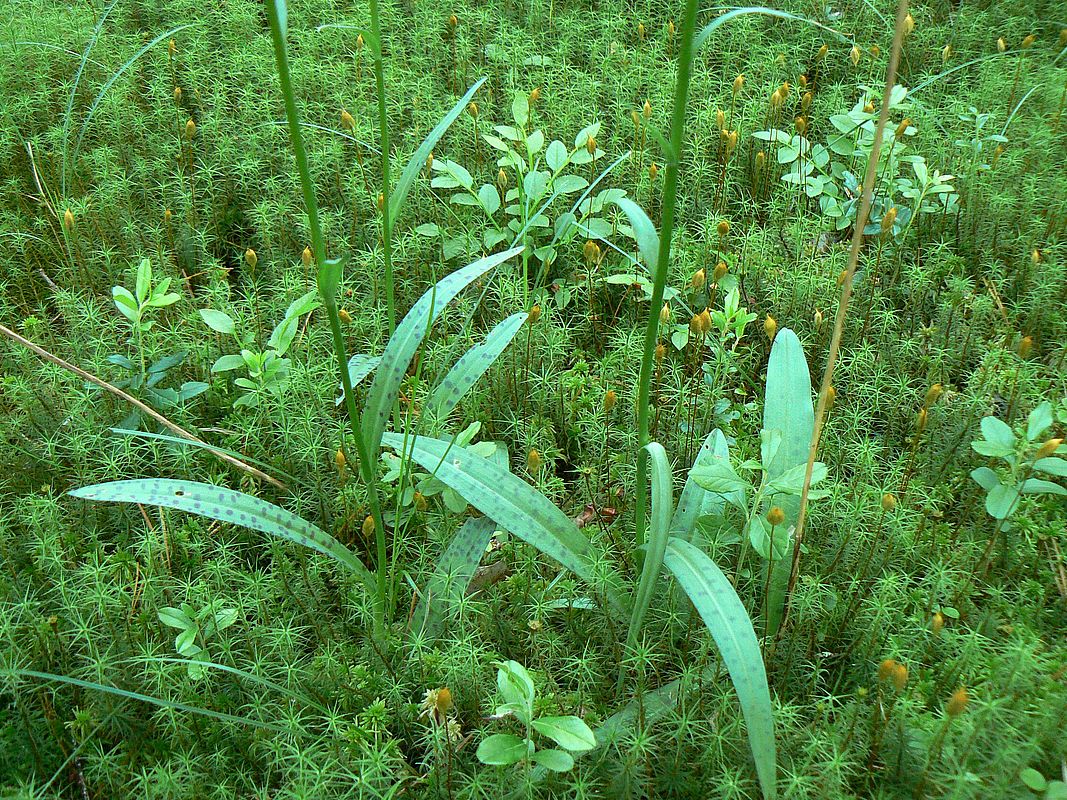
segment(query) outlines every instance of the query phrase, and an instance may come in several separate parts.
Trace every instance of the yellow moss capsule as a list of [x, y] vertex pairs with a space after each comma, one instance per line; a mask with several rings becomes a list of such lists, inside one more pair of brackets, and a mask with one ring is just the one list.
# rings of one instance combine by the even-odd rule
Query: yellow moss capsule
[[898, 139], [905, 135], [906, 131], [910, 127], [912, 123], [909, 118], [904, 118], [901, 122], [897, 127], [894, 134], [896, 139]]
[[869, 51], [872, 57], [876, 59], [880, 56], [881, 51], [879, 46], [876, 44], [870, 47]]
[[1021, 340], [1018, 347], [1018, 355], [1024, 359], [1028, 357], [1033, 347], [1033, 339], [1029, 336], [1024, 336]]
[[442, 716], [448, 713], [453, 708], [453, 700], [451, 690], [447, 687], [443, 687], [437, 690], [436, 698], [435, 709]]
[[897, 498], [891, 493], [887, 493], [882, 494], [881, 503], [881, 507], [884, 512], [892, 512], [897, 507]]
[[631, 110], [631, 119], [636, 128], [640, 128], [641, 120], [641, 116], [637, 110]]
[[1030, 34], [1023, 39], [1021, 45], [1021, 49], [1026, 50], [1032, 46], [1036, 40], [1036, 35]]
[[1003, 53], [1006, 51], [1006, 41], [1002, 38], [998, 38], [997, 43], [996, 42], [998, 52]]
[[828, 411], [833, 408], [835, 403], [837, 394], [836, 390], [833, 386], [827, 387], [826, 396], [826, 410]]
[[738, 74], [735, 78], [732, 85], [732, 92], [735, 96], [740, 93], [743, 87], [744, 83], [744, 78], [743, 74]]
[[654, 161], [649, 168], [649, 176], [651, 181], [655, 181], [658, 175], [659, 169]]
[[508, 182], [507, 175], [501, 166], [498, 171], [496, 182], [499, 189], [503, 191], [507, 188]]
[[170, 209], [165, 209], [163, 214], [165, 224], [169, 225], [172, 220], [172, 213]]
[[351, 324], [353, 320], [352, 316], [350, 314], [347, 310], [342, 308], [338, 313], [339, 318], [343, 323], [347, 324]]
[[864, 112], [869, 114], [875, 112], [875, 106], [873, 101], [868, 101], [863, 108]]
[[894, 667], [891, 677], [892, 682], [897, 692], [903, 691], [906, 686], [908, 679], [908, 671], [905, 665], [898, 662]]
[[310, 247], [305, 247], [301, 254], [301, 259], [304, 267], [308, 268], [311, 264], [313, 257]]
[[72, 212], [69, 208], [65, 210], [63, 217], [63, 227], [69, 232], [73, 231], [75, 224], [75, 219]]
[[528, 316], [528, 323], [536, 323], [540, 319], [542, 312], [540, 305], [535, 304], [530, 310]]
[[802, 116], [797, 116], [794, 121], [794, 126], [797, 134], [802, 136], [806, 133], [807, 127], [807, 122], [806, 118]]
[[434, 153], [431, 151], [428, 155], [425, 164], [425, 169], [427, 176], [431, 175], [433, 167], [434, 161]]
[[766, 520], [772, 527], [783, 524], [785, 517], [784, 510], [777, 506], [772, 506], [766, 514]]
[[903, 36], [906, 37], [910, 35], [915, 29], [915, 20], [909, 12], [905, 18], [903, 25]]
[[1035, 248], [1031, 253], [1031, 257], [1032, 263], [1036, 265], [1042, 262], [1042, 255], [1039, 249]]
[[168, 54], [173, 57], [177, 52], [177, 48], [175, 40], [171, 39], [168, 43]]
[[662, 363], [665, 357], [666, 353], [666, 346], [660, 342], [656, 347], [655, 354], [655, 359], [657, 363]]
[[258, 257], [256, 253], [252, 248], [247, 248], [244, 254], [244, 259], [249, 269], [254, 270], [258, 263]]
[[726, 126], [726, 122], [725, 113], [720, 109], [716, 109], [716, 123], [718, 129], [723, 130]]
[[542, 91], [540, 87], [536, 87], [529, 93], [528, 100], [529, 105], [533, 105], [540, 100], [542, 95]]
[[362, 33], [358, 33], [356, 40], [356, 46], [357, 52], [362, 51], [365, 44], [365, 41]]
[[652, 108], [648, 99], [646, 99], [643, 105], [642, 112], [643, 115], [646, 120], [649, 120], [652, 112]]
[[893, 659], [889, 658], [882, 661], [879, 665], [877, 672], [877, 677], [879, 682], [885, 682], [891, 679], [898, 662]]
[[413, 503], [417, 511], [424, 512], [428, 507], [428, 502], [425, 496], [420, 492], [416, 491], [413, 496]]
[[968, 690], [964, 687], [959, 687], [952, 695], [946, 705], [946, 713], [951, 717], [955, 717], [959, 716], [965, 712], [970, 700]]
[[540, 471], [543, 463], [542, 458], [538, 450], [532, 448], [527, 455], [527, 467], [530, 472], [535, 474]]
[[772, 94], [770, 99], [770, 103], [771, 109], [775, 111], [779, 109], [783, 102], [783, 98], [780, 93], [780, 92], [777, 88]]
[[591, 135], [587, 137], [585, 145], [587, 153], [592, 156], [596, 155], [597, 147], [597, 142], [595, 138]]
[[848, 276], [848, 271], [849, 270], [845, 269], [840, 271], [836, 281], [837, 286], [840, 287], [844, 284]]
[[773, 341], [778, 330], [778, 326], [776, 320], [772, 316], [768, 314], [765, 319], [763, 325], [765, 333], [770, 341]]
[[930, 407], [939, 399], [943, 392], [943, 386], [939, 383], [935, 383], [930, 386], [925, 396], [924, 402], [924, 406], [928, 408]]
[[727, 274], [728, 268], [725, 262], [719, 261], [713, 272], [713, 282], [717, 284], [721, 281], [723, 277]]
[[672, 315], [671, 309], [668, 303], [665, 302], [662, 307], [659, 314], [659, 323], [662, 325], [666, 325], [670, 322]]
[[478, 107], [476, 103], [472, 101], [468, 105], [466, 109], [468, 113], [472, 118], [477, 119], [478, 117], [479, 111]]
[[947, 62], [953, 53], [953, 49], [951, 44], [946, 44], [942, 51], [941, 58], [942, 56], [942, 63]]
[[175, 86], [173, 92], [173, 98], [175, 103], [180, 103], [182, 98], [182, 90], [179, 86]]
[[805, 92], [801, 99], [801, 109], [802, 113], [806, 114], [811, 106], [813, 99], [813, 93], [809, 91]]
[[583, 248], [583, 255], [586, 265], [590, 267], [598, 263], [601, 255], [601, 251], [597, 243], [592, 240], [587, 240]]
[[346, 110], [342, 110], [341, 115], [341, 125], [342, 129], [351, 132], [355, 130], [355, 121], [352, 115]]
[[375, 520], [372, 515], [367, 515], [364, 520], [361, 529], [362, 534], [365, 539], [369, 539], [374, 535], [376, 528]]
[[736, 148], [738, 141], [738, 134], [736, 130], [728, 132], [727, 139], [727, 145], [726, 149], [727, 155], [731, 155]]
[[676, 31], [675, 24], [673, 20], [669, 20], [667, 26], [667, 32], [669, 37], [672, 38], [674, 37]]
[[384, 193], [379, 192], [377, 196], [377, 200], [376, 202], [378, 210], [380, 213], [384, 211], [385, 205], [385, 200]]
[[849, 58], [853, 66], [857, 66], [862, 56], [862, 52], [858, 46], [854, 45], [851, 49], [849, 54]]
[[706, 334], [711, 330], [712, 322], [709, 309], [705, 308], [698, 316], [699, 317], [700, 331], [702, 334]]
[[897, 215], [897, 209], [894, 205], [886, 212], [881, 221], [880, 225], [882, 234], [886, 234], [891, 231], [895, 222]]
[[603, 402], [604, 412], [609, 413], [614, 407], [617, 401], [617, 393], [613, 390], [608, 390], [604, 396]]
[[754, 165], [757, 172], [762, 171], [765, 165], [766, 161], [766, 156], [765, 152], [761, 150], [757, 153], [754, 161]]
[[639, 22], [637, 28], [637, 34], [640, 41], [644, 41], [646, 36], [646, 32], [645, 27], [643, 23]]
[[339, 472], [343, 473], [347, 463], [345, 455], [342, 449], [339, 447], [335, 453], [334, 459], [335, 465]]
[[924, 432], [927, 426], [928, 420], [928, 414], [927, 409], [923, 408], [919, 412], [916, 419], [916, 429], [918, 433]]
[[187, 120], [185, 127], [185, 138], [191, 141], [195, 136], [197, 127], [195, 121], [191, 118]]
[[945, 616], [939, 611], [934, 614], [931, 623], [931, 632], [936, 636], [940, 635], [945, 623]]
[[702, 331], [701, 313], [694, 313], [689, 324], [691, 334], [699, 336]]
[[1064, 438], [1051, 438], [1042, 444], [1035, 454], [1035, 460], [1046, 458], [1052, 456], [1064, 442]]
[[816, 56], [816, 60], [822, 60], [827, 56], [828, 52], [828, 45], [823, 44], [818, 51]]
[[691, 275], [690, 284], [691, 289], [699, 291], [699, 290], [703, 289], [706, 284], [706, 271], [702, 268], [696, 271]]

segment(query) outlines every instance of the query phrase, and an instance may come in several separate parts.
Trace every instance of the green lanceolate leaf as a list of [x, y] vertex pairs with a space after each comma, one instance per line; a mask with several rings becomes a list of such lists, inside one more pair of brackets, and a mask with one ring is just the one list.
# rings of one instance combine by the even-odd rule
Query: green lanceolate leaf
[[729, 463], [729, 451], [725, 436], [719, 429], [714, 429], [706, 438], [697, 455], [678, 501], [670, 526], [670, 534], [689, 541], [697, 519], [702, 515], [722, 512], [724, 508], [722, 496], [707, 491], [693, 479], [693, 470], [703, 467], [717, 459]]
[[776, 797], [776, 751], [773, 716], [769, 688], [759, 643], [748, 614], [732, 585], [715, 563], [699, 549], [673, 536], [667, 545], [663, 563], [675, 576], [705, 622], [722, 656], [739, 699], [748, 729], [749, 741], [764, 798]]
[[494, 734], [482, 741], [477, 750], [476, 755], [482, 763], [492, 765], [508, 765], [516, 763], [524, 759], [528, 754], [528, 746], [526, 741], [512, 734]]
[[384, 445], [399, 450], [406, 447], [412, 459], [497, 524], [558, 562], [604, 594], [611, 606], [618, 612], [625, 613], [627, 606], [615, 586], [608, 584], [594, 571], [592, 545], [579, 531], [573, 522], [541, 493], [502, 466], [462, 448], [454, 447], [451, 442], [423, 436], [407, 437], [390, 432], [382, 438]]
[[660, 245], [660, 239], [655, 227], [645, 212], [638, 205], [628, 198], [619, 198], [614, 201], [628, 218], [641, 255], [650, 274], [656, 274]]
[[413, 617], [425, 635], [437, 636], [447, 609], [458, 602], [464, 593], [484, 554], [496, 527], [495, 523], [488, 517], [470, 518], [460, 527], [452, 541], [441, 556]]
[[[814, 425], [811, 378], [803, 349], [793, 330], [784, 327], [776, 334], [768, 365], [763, 424], [764, 431], [777, 433], [781, 437], [769, 464], [764, 464], [767, 480], [773, 482], [798, 466], [807, 462]], [[793, 552], [791, 544], [781, 559], [769, 563], [767, 568], [771, 570], [765, 614], [767, 635], [773, 635], [781, 623]], [[780, 507], [785, 514], [785, 531], [796, 525], [801, 498], [787, 493], [768, 494], [768, 504]]]
[[380, 446], [383, 434], [400, 386], [409, 364], [433, 321], [447, 304], [461, 291], [480, 276], [522, 251], [522, 246], [485, 257], [444, 277], [418, 300], [400, 323], [387, 344], [368, 394], [362, 420], [364, 442], [368, 453], [376, 453]]
[[532, 721], [532, 727], [541, 734], [551, 739], [561, 747], [569, 751], [582, 752], [593, 749], [596, 745], [596, 739], [594, 733], [582, 719], [576, 716], [558, 716], [556, 717], [542, 717]]
[[664, 449], [658, 442], [651, 442], [646, 447], [650, 457], [651, 468], [650, 472], [652, 485], [651, 518], [648, 542], [637, 592], [635, 597], [626, 644], [631, 648], [636, 644], [662, 568], [663, 556], [668, 539], [673, 505], [671, 468]]
[[430, 132], [413, 155], [390, 193], [389, 204], [389, 219], [397, 220], [412, 186], [419, 173], [425, 169], [426, 161], [436, 144], [468, 105], [474, 95], [488, 79], [484, 77], [475, 83]]
[[440, 416], [447, 416], [484, 373], [488, 370], [510, 343], [528, 317], [528, 313], [520, 312], [508, 317], [493, 328], [482, 343], [472, 348], [459, 359], [437, 386], [428, 401], [427, 407]]
[[69, 492], [72, 496], [95, 501], [134, 503], [172, 508], [222, 522], [242, 526], [299, 544], [335, 559], [360, 579], [373, 595], [374, 581], [370, 573], [356, 555], [324, 531], [289, 511], [263, 500], [244, 493], [205, 483], [166, 479], [133, 479], [92, 485]]

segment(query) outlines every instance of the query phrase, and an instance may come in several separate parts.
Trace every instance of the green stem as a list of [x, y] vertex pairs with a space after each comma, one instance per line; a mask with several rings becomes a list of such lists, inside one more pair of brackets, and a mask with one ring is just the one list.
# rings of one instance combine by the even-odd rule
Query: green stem
[[635, 544], [639, 547], [645, 543], [646, 524], [645, 515], [648, 502], [647, 470], [648, 466], [648, 454], [645, 447], [650, 441], [650, 413], [649, 404], [651, 379], [658, 333], [659, 310], [662, 306], [669, 261], [675, 214], [678, 180], [691, 71], [697, 7], [697, 0], [687, 0], [680, 32], [681, 40], [676, 87], [670, 133], [670, 152], [667, 157], [662, 203], [662, 225], [657, 265], [653, 281], [653, 290], [646, 332], [638, 386], [638, 406], [639, 450], [637, 464], [635, 512], [636, 516]]
[[379, 7], [378, 0], [370, 0], [371, 30], [374, 41], [374, 66], [378, 105], [380, 146], [381, 150], [382, 188], [383, 201], [381, 210], [383, 251], [385, 264], [385, 285], [390, 337], [395, 330], [396, 322], [392, 252], [392, 229], [393, 221], [390, 216], [390, 141], [387, 114]]
[[[363, 435], [348, 367], [344, 341], [336, 299], [333, 292], [324, 291], [324, 284], [319, 281], [319, 291], [329, 322], [335, 351], [338, 361], [345, 404], [353, 438], [357, 448], [361, 476], [364, 481], [375, 529], [377, 544], [377, 590], [376, 627], [380, 630], [384, 627], [387, 587], [387, 561], [385, 533], [376, 486], [375, 462], [370, 457]], [[290, 75], [284, 34], [281, 28], [276, 2], [268, 2], [267, 7], [278, 74], [281, 86], [291, 141], [297, 165], [311, 233], [313, 250], [319, 275], [327, 268], [325, 246], [318, 215], [317, 202], [311, 177]]]

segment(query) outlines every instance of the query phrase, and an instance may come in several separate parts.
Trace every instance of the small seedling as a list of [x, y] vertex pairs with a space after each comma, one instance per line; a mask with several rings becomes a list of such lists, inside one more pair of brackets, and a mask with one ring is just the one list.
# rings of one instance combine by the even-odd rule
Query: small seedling
[[166, 607], [159, 610], [157, 615], [161, 623], [180, 631], [175, 639], [175, 647], [179, 656], [191, 660], [187, 665], [188, 676], [194, 680], [199, 680], [206, 674], [206, 668], [202, 662], [209, 662], [210, 658], [207, 647], [211, 639], [218, 633], [237, 622], [238, 612], [236, 608], [218, 608], [222, 601], [215, 600], [197, 611], [190, 603], [184, 603], [179, 607]]

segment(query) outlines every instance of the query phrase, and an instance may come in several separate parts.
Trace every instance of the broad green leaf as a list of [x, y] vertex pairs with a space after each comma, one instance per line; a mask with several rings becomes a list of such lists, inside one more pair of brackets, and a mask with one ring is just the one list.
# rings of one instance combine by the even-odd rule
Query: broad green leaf
[[502, 527], [556, 561], [590, 584], [593, 589], [602, 591], [615, 612], [625, 613], [628, 606], [612, 581], [606, 582], [594, 568], [594, 551], [591, 544], [567, 516], [538, 491], [502, 466], [464, 449], [454, 447], [451, 442], [423, 436], [407, 437], [389, 432], [382, 439], [384, 445], [399, 451], [407, 445], [411, 458], [423, 468], [457, 492], [469, 503]]
[[740, 477], [729, 462], [728, 458], [720, 459], [713, 457], [690, 470], [690, 477], [696, 484], [707, 492], [722, 495], [738, 492], [743, 492], [748, 485], [748, 481]]
[[729, 580], [708, 556], [688, 542], [672, 537], [667, 545], [664, 563], [676, 577], [708, 628], [721, 654], [738, 697], [747, 726], [749, 741], [764, 798], [776, 797], [776, 749], [773, 714], [768, 683], [758, 640], [747, 612]]
[[506, 703], [531, 710], [535, 696], [535, 688], [531, 677], [524, 666], [513, 660], [497, 663], [498, 670], [497, 681], [498, 688]]
[[204, 322], [214, 331], [224, 334], [233, 334], [235, 330], [235, 325], [233, 320], [226, 313], [212, 309], [200, 309], [199, 312]]
[[512, 734], [494, 734], [482, 741], [476, 752], [477, 757], [482, 763], [490, 765], [511, 765], [523, 760], [528, 755], [528, 747], [526, 741]]
[[245, 359], [239, 354], [232, 354], [222, 356], [216, 360], [211, 369], [211, 373], [218, 373], [246, 367]]
[[501, 204], [499, 192], [496, 187], [491, 184], [483, 184], [479, 189], [478, 194], [478, 198], [487, 215], [492, 216], [499, 210]]
[[164, 624], [170, 627], [181, 629], [185, 629], [195, 625], [195, 621], [181, 609], [172, 607], [166, 607], [161, 609], [157, 613], [158, 619]]
[[980, 424], [982, 432], [986, 440], [993, 444], [1007, 449], [1008, 452], [1013, 451], [1015, 446], [1015, 436], [1010, 426], [994, 416], [987, 416], [982, 419]]
[[1000, 484], [999, 478], [993, 470], [987, 467], [978, 467], [970, 473], [972, 478], [984, 489], [988, 492]]
[[69, 492], [72, 496], [93, 501], [134, 503], [172, 508], [222, 522], [245, 527], [296, 543], [335, 559], [362, 581], [372, 595], [375, 591], [375, 582], [369, 571], [354, 553], [321, 529], [289, 511], [263, 500], [244, 493], [205, 483], [166, 479], [134, 479], [92, 485]]
[[485, 257], [446, 276], [423, 294], [396, 328], [386, 347], [367, 396], [362, 419], [362, 428], [367, 453], [377, 453], [400, 386], [409, 364], [431, 325], [443, 308], [474, 280], [522, 251], [522, 246]]
[[469, 518], [460, 528], [452, 541], [438, 559], [433, 573], [415, 611], [414, 620], [424, 634], [432, 637], [438, 634], [448, 609], [461, 599], [483, 556], [496, 527], [489, 517]]
[[1014, 451], [1014, 441], [1009, 445], [984, 439], [979, 439], [972, 442], [971, 446], [973, 450], [981, 455], [990, 457], [1005, 458], [1013, 455]]
[[1009, 518], [1018, 506], [1021, 487], [1012, 486], [999, 483], [988, 492], [985, 505], [987, 511], [994, 519], [1003, 520]]
[[660, 246], [660, 239], [654, 225], [644, 211], [630, 199], [624, 198], [616, 198], [613, 202], [622, 210], [629, 220], [639, 251], [650, 273], [654, 275], [656, 271]]
[[494, 363], [521, 328], [529, 315], [524, 312], [518, 312], [499, 323], [490, 331], [482, 343], [472, 348], [459, 359], [435, 388], [427, 403], [427, 408], [431, 409], [440, 416], [445, 416], [452, 412], [465, 395]]
[[650, 442], [645, 448], [649, 454], [652, 489], [651, 514], [648, 542], [645, 554], [639, 583], [633, 606], [627, 639], [627, 646], [632, 649], [636, 644], [662, 568], [663, 556], [669, 535], [673, 507], [672, 484], [673, 476], [664, 448], [658, 442]]
[[594, 733], [582, 719], [576, 716], [557, 716], [555, 717], [542, 717], [533, 721], [532, 727], [543, 735], [551, 739], [564, 749], [576, 752], [581, 752], [593, 749], [596, 745], [596, 739]]
[[572, 756], [568, 753], [560, 750], [553, 749], [537, 750], [532, 757], [533, 762], [550, 770], [559, 773], [566, 772], [573, 768], [575, 762]]
[[1034, 469], [1059, 477], [1067, 477], [1067, 460], [1056, 457], [1047, 457], [1037, 460], [1034, 464]]
[[1023, 482], [1022, 487], [1022, 492], [1026, 494], [1050, 494], [1062, 496], [1067, 496], [1067, 489], [1054, 482], [1035, 478], [1030, 478]]
[[411, 188], [419, 173], [425, 169], [426, 161], [435, 146], [449, 128], [466, 108], [474, 95], [487, 79], [483, 77], [467, 90], [465, 95], [457, 101], [451, 109], [425, 138], [408, 162], [396, 183], [392, 188], [389, 199], [389, 211], [390, 221], [398, 219]]
[[[670, 534], [689, 541], [698, 517], [708, 514], [720, 514], [725, 506], [721, 496], [707, 491], [694, 480], [691, 470], [678, 501], [670, 526]], [[715, 459], [729, 461], [729, 453], [726, 438], [719, 429], [714, 429], [706, 438], [694, 460], [693, 469], [701, 468]]]
[[567, 162], [569, 153], [565, 145], [560, 140], [553, 140], [549, 145], [546, 151], [545, 157], [547, 165], [556, 174]]
[[1027, 437], [1029, 441], [1035, 441], [1046, 430], [1054, 423], [1051, 403], [1047, 401], [1042, 403], [1032, 410], [1028, 416], [1027, 423]]
[[[784, 328], [777, 332], [769, 359], [763, 421], [763, 430], [780, 432], [781, 439], [773, 459], [764, 465], [767, 481], [775, 481], [794, 468], [807, 462], [814, 425], [811, 379], [805, 355], [799, 340], [792, 330]], [[789, 552], [786, 557], [765, 566], [771, 570], [765, 612], [767, 635], [775, 635], [781, 622], [793, 553]], [[790, 494], [768, 494], [767, 505], [779, 506], [785, 514], [784, 528], [787, 532], [796, 524], [801, 498]]]
[[124, 287], [115, 285], [112, 289], [112, 296], [117, 309], [131, 322], [136, 322], [140, 316], [139, 305], [131, 293]]

